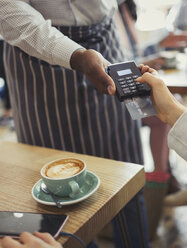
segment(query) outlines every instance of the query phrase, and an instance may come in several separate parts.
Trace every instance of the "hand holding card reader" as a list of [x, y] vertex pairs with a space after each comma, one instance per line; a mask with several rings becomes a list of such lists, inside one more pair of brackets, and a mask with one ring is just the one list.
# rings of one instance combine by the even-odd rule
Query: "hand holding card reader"
[[136, 81], [136, 77], [137, 78], [142, 75], [139, 69], [133, 61], [128, 61], [130, 62], [126, 62], [109, 65], [107, 68], [107, 73], [110, 75], [114, 82], [116, 86], [116, 93], [120, 101], [124, 103], [126, 106], [132, 119], [135, 120], [143, 118], [150, 116], [156, 115], [156, 109], [155, 109], [149, 96], [150, 96], [151, 90], [150, 86], [146, 83], [142, 84]]
[[136, 78], [140, 77], [142, 75], [139, 69], [136, 65], [134, 61], [128, 61], [130, 62], [126, 62], [109, 65], [107, 68], [107, 72], [111, 77], [116, 85], [116, 89], [117, 95], [120, 101], [124, 101], [126, 99], [139, 96], [145, 96], [150, 95], [151, 89], [149, 85], [145, 83], [143, 84], [136, 81]]

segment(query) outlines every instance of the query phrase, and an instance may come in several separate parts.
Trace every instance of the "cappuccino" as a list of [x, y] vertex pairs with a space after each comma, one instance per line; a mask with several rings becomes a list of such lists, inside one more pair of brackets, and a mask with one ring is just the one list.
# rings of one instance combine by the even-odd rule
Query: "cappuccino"
[[77, 174], [84, 168], [84, 164], [82, 161], [75, 159], [63, 159], [58, 161], [57, 161], [47, 166], [45, 171], [45, 175], [50, 178], [66, 178], [71, 177]]

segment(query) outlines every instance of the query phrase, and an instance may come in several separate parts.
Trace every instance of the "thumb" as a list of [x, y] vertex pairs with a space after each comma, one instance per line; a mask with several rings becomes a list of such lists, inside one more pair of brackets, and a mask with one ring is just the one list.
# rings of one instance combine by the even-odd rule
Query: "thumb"
[[115, 85], [108, 85], [107, 90], [109, 95], [114, 95], [116, 90]]
[[101, 75], [101, 81], [103, 85], [103, 86], [109, 95], [114, 95], [116, 91], [116, 87], [114, 82], [112, 78], [104, 71], [104, 74], [102, 70]]
[[107, 79], [107, 91], [109, 95], [114, 95], [116, 92], [116, 87], [114, 81], [111, 79], [113, 78], [111, 78], [107, 75], [108, 76]]
[[140, 77], [136, 79], [136, 81], [142, 83], [146, 83], [150, 85], [152, 87], [154, 83], [156, 78], [154, 77], [156, 76], [154, 76], [148, 72], [145, 73]]
[[46, 233], [36, 232], [38, 231], [34, 232], [34, 235], [38, 238], [39, 238], [45, 242], [49, 244], [53, 245], [55, 241], [53, 237], [48, 233]]

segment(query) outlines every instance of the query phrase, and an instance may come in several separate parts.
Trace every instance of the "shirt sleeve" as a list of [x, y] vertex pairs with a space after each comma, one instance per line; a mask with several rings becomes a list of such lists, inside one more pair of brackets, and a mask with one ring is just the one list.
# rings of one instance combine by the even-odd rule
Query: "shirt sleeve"
[[50, 20], [45, 20], [41, 14], [33, 8], [27, 3], [29, 1], [9, 0], [0, 0], [0, 33], [7, 42], [14, 46], [18, 47], [30, 55], [46, 61], [47, 63], [63, 66], [67, 68], [71, 68], [70, 64], [70, 60], [72, 53], [78, 49], [83, 48], [81, 46], [64, 35], [54, 27], [53, 28]]
[[176, 122], [169, 132], [168, 137], [168, 145], [170, 148], [175, 150], [180, 156], [186, 160], [187, 160], [187, 109], [180, 117]]
[[118, 5], [119, 5], [126, 1], [127, 0], [117, 0]]

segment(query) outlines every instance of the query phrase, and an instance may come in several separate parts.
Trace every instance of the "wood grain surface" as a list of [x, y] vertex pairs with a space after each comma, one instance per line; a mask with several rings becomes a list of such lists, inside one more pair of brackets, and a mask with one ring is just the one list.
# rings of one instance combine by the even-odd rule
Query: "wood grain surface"
[[[33, 146], [10, 142], [0, 142], [0, 149], [1, 153], [0, 160], [0, 211], [18, 211], [40, 213], [65, 214], [69, 215], [69, 219], [64, 227], [64, 231], [76, 234], [87, 243], [91, 241], [95, 236], [127, 203], [143, 186], [145, 182], [144, 168], [140, 165], [122, 162], [85, 155], [68, 152]], [[32, 198], [31, 191], [34, 184], [41, 178], [40, 173], [41, 167], [46, 163], [59, 158], [67, 158], [70, 157], [80, 158], [86, 162], [88, 170], [93, 172], [100, 178], [101, 182], [99, 189], [89, 198], [81, 202], [74, 205], [64, 206], [61, 210], [54, 206], [48, 206], [38, 203]], [[79, 247], [78, 242], [71, 238], [60, 238], [59, 241], [62, 242], [65, 248], [75, 247]]]

